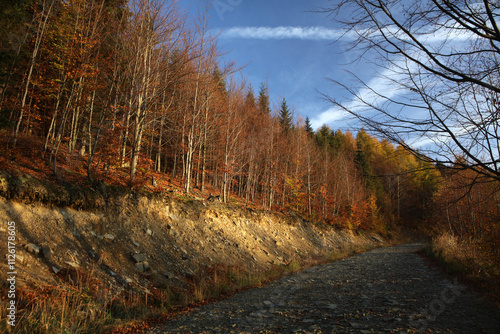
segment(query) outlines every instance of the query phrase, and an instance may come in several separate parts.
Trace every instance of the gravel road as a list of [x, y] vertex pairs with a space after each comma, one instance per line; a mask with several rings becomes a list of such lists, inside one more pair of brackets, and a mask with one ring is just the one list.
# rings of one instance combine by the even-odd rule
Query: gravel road
[[294, 275], [285, 277], [263, 287], [245, 291], [220, 302], [199, 308], [188, 315], [180, 316], [148, 332], [149, 334], [170, 333], [469, 333], [500, 333], [500, 312], [483, 300], [474, 292], [435, 269], [426, 265], [424, 260], [415, 253], [423, 245], [413, 244], [378, 249], [329, 264], [311, 268]]

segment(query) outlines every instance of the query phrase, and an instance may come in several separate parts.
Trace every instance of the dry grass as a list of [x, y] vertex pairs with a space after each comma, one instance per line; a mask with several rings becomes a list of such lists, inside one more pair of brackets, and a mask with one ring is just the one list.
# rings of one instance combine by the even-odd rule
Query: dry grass
[[497, 285], [500, 280], [500, 260], [491, 255], [485, 248], [481, 240], [474, 240], [469, 238], [463, 239], [448, 233], [443, 233], [434, 238], [430, 246], [425, 250], [427, 254], [440, 263], [448, 272], [458, 275], [474, 284], [477, 287], [483, 290], [500, 305], [500, 287]]
[[479, 274], [482, 272], [487, 275], [499, 276], [500, 272], [498, 266], [494, 263], [492, 263], [492, 259], [482, 250], [482, 246], [480, 240], [474, 240], [469, 238], [465, 239], [460, 239], [456, 236], [448, 233], [444, 233], [432, 239], [432, 252], [439, 258], [449, 265], [456, 268], [457, 271], [463, 271], [476, 272]]
[[297, 258], [280, 265], [273, 265], [270, 269], [264, 270], [253, 270], [241, 265], [236, 265], [230, 266], [222, 264], [208, 268], [202, 272], [197, 273], [191, 281], [191, 292], [189, 298], [189, 303], [197, 303], [212, 300], [249, 288], [259, 286], [273, 280], [299, 271], [309, 267], [315, 265], [325, 262], [323, 258], [319, 259], [308, 258]]
[[363, 239], [359, 238], [355, 238], [350, 242], [342, 244], [339, 248], [332, 251], [328, 254], [328, 261], [334, 261], [351, 256], [357, 254], [362, 253], [374, 248], [373, 244]]

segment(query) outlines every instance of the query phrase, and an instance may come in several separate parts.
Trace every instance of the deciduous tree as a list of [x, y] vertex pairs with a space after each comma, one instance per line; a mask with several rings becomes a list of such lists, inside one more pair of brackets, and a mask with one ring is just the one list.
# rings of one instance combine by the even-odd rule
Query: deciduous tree
[[[372, 86], [355, 77], [358, 87], [334, 80], [354, 96], [357, 103], [355, 107], [330, 99], [337, 106], [354, 115], [367, 126], [401, 145], [422, 159], [456, 168], [473, 170], [481, 175], [500, 180], [500, 165], [498, 115], [500, 89], [498, 71], [498, 59], [500, 51], [500, 6], [498, 1], [469, 1], [430, 0], [409, 2], [401, 0], [342, 0], [332, 8], [325, 9], [346, 31], [344, 36], [352, 41], [352, 48], [378, 64], [383, 71], [378, 82], [385, 80], [386, 84], [381, 86]], [[420, 150], [416, 150], [412, 143], [422, 146]], [[458, 156], [463, 158], [460, 163], [455, 163]]]

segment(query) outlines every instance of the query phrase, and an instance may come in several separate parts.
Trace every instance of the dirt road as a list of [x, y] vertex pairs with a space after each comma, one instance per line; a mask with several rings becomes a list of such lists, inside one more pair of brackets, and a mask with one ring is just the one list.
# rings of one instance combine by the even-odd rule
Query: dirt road
[[197, 309], [189, 315], [180, 317], [152, 330], [148, 334], [169, 333], [468, 333], [500, 333], [500, 312], [491, 306], [472, 291], [434, 268], [428, 267], [423, 259], [415, 253], [423, 245], [413, 244], [379, 249], [329, 264], [308, 269], [297, 274], [280, 279], [264, 287], [245, 291], [223, 301]]

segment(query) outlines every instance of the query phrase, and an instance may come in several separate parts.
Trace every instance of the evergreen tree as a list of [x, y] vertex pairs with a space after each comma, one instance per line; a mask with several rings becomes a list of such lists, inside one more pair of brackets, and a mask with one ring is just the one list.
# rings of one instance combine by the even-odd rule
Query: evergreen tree
[[373, 175], [372, 170], [367, 158], [362, 144], [361, 141], [357, 140], [356, 144], [357, 148], [355, 158], [355, 162], [356, 166], [361, 174], [363, 175], [368, 183], [371, 183], [371, 179]]
[[227, 92], [226, 82], [223, 76], [223, 75], [218, 67], [215, 67], [212, 74], [214, 82], [215, 82], [218, 89], [224, 96], [225, 94], [226, 96]]
[[325, 124], [324, 124], [316, 131], [315, 136], [316, 141], [319, 146], [323, 148], [325, 144], [326, 145], [329, 145], [330, 139], [331, 134], [332, 132], [329, 127]]
[[263, 83], [262, 83], [260, 87], [258, 102], [259, 109], [263, 114], [268, 115], [271, 113], [270, 102], [269, 94], [267, 85]]
[[292, 126], [293, 118], [290, 110], [287, 104], [285, 99], [283, 98], [278, 117], [282, 130], [285, 134], [289, 133], [292, 128]]
[[306, 133], [310, 136], [313, 136], [314, 134], [314, 130], [312, 128], [310, 120], [308, 116], [306, 116], [305, 123], [305, 129]]
[[344, 134], [343, 134], [341, 130], [337, 130], [336, 132], [332, 134], [332, 147], [335, 153], [337, 153], [343, 150], [344, 148], [346, 139]]
[[376, 163], [377, 156], [381, 157], [376, 151], [376, 146], [379, 142], [368, 134], [364, 129], [361, 129], [356, 136], [356, 144], [355, 163], [367, 186], [376, 197], [377, 199], [377, 204], [380, 205], [384, 202], [384, 188], [380, 177], [376, 177], [379, 173]]

